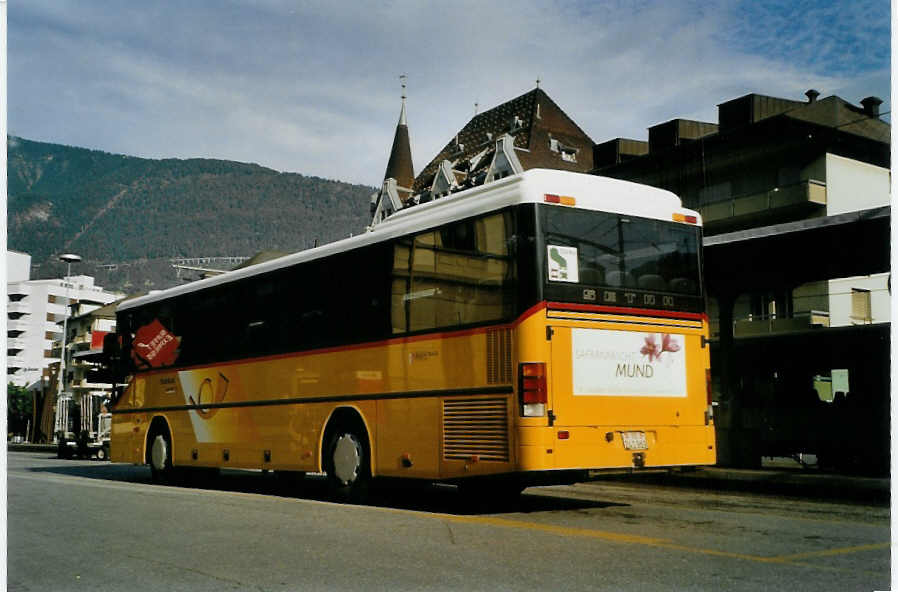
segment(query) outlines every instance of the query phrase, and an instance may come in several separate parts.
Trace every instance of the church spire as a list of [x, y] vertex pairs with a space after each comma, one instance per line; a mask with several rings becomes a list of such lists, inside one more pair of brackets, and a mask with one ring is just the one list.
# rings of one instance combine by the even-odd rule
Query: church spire
[[400, 114], [386, 171], [383, 179], [394, 178], [400, 188], [411, 189], [414, 182], [414, 177], [406, 113], [406, 75], [402, 74], [400, 78], [402, 89], [402, 101]]

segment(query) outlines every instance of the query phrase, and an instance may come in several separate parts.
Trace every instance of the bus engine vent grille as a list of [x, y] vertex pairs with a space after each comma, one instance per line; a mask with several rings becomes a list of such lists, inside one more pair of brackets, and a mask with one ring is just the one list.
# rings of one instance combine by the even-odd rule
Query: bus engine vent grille
[[489, 384], [504, 384], [511, 383], [513, 375], [511, 343], [511, 331], [508, 329], [499, 329], [487, 331], [487, 379]]
[[490, 461], [509, 462], [509, 447], [507, 402], [505, 398], [445, 400], [443, 404], [443, 456], [445, 460], [470, 460], [476, 457], [479, 461]]

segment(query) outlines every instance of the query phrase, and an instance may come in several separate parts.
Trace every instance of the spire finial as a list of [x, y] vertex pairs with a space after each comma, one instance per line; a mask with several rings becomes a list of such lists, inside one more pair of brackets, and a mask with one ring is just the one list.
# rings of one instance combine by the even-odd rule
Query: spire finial
[[536, 88], [538, 89], [540, 87], [540, 83], [541, 81], [539, 77], [539, 75], [536, 80]]
[[474, 115], [476, 116], [478, 113], [479, 107], [479, 103], [476, 101], [475, 100], [474, 107]]
[[406, 116], [406, 85], [407, 75], [403, 73], [399, 77], [401, 85], [402, 91], [401, 98], [402, 102], [401, 109], [399, 125], [407, 125]]

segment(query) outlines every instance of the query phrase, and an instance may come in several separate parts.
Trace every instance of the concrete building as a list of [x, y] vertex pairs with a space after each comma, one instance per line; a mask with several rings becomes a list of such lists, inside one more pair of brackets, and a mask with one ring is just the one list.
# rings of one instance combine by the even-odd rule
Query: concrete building
[[[868, 96], [858, 107], [834, 95], [821, 100], [817, 91], [809, 90], [805, 102], [751, 94], [718, 104], [718, 123], [674, 119], [648, 128], [648, 141], [618, 138], [595, 145], [593, 173], [639, 182], [671, 190], [681, 196], [685, 206], [701, 211], [705, 227], [705, 266], [712, 323], [712, 365], [719, 408], [718, 426], [723, 460], [752, 465], [764, 454], [854, 449], [850, 455], [867, 457], [880, 467], [887, 465], [888, 435], [888, 383], [890, 303], [887, 229], [890, 216], [890, 125], [879, 118], [880, 99]], [[830, 401], [839, 394], [853, 412], [839, 414], [853, 422], [841, 425], [840, 445], [826, 433], [835, 425]]]
[[115, 331], [115, 311], [118, 301], [70, 318], [67, 323], [65, 371], [61, 398], [57, 398], [59, 367], [58, 360], [61, 356], [62, 341], [55, 342], [52, 354], [57, 361], [49, 366], [49, 376], [39, 427], [42, 438], [51, 442], [53, 434], [63, 431], [74, 441], [81, 433], [86, 433], [89, 440], [95, 439], [99, 428], [98, 416], [104, 403], [112, 397], [113, 385], [107, 382], [109, 374], [102, 369], [103, 340], [106, 335]]
[[83, 314], [121, 298], [124, 295], [108, 292], [94, 285], [94, 277], [80, 275], [59, 279], [29, 280], [30, 256], [9, 251], [7, 257], [9, 262], [7, 290], [8, 296], [7, 315], [7, 381], [19, 386], [40, 389], [48, 376], [48, 368], [50, 364], [59, 362], [58, 350], [53, 356], [53, 344], [62, 337], [62, 321], [70, 314]]

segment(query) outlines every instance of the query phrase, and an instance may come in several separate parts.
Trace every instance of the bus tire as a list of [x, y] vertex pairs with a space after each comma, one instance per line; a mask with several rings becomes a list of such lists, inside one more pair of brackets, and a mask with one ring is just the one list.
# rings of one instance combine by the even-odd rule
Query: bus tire
[[333, 496], [343, 501], [359, 502], [366, 499], [369, 489], [371, 476], [370, 469], [370, 463], [367, 440], [360, 432], [358, 427], [339, 424], [334, 429], [329, 430], [323, 462], [329, 488]]
[[148, 463], [150, 463], [152, 482], [162, 484], [169, 484], [174, 482], [174, 468], [172, 464], [172, 460], [171, 439], [168, 430], [166, 426], [155, 428], [148, 439]]
[[106, 460], [108, 456], [105, 446], [101, 446], [98, 450], [97, 448], [96, 456], [97, 460], [102, 461]]

